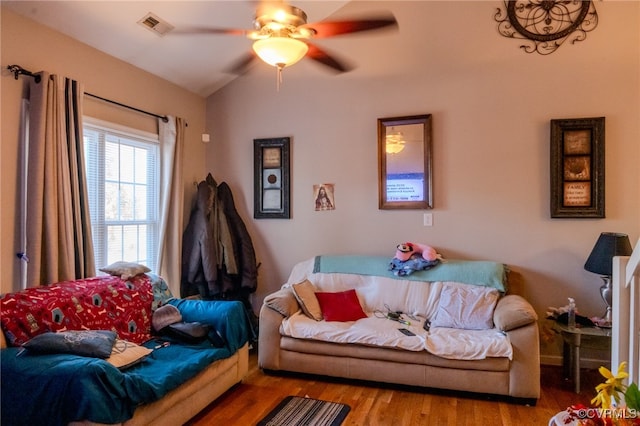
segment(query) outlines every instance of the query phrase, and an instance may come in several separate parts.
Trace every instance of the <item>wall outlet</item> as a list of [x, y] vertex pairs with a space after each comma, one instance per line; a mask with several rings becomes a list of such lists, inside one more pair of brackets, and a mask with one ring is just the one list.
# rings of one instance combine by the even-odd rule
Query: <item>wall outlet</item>
[[423, 220], [423, 225], [427, 227], [431, 227], [433, 224], [433, 217], [432, 213], [424, 213]]

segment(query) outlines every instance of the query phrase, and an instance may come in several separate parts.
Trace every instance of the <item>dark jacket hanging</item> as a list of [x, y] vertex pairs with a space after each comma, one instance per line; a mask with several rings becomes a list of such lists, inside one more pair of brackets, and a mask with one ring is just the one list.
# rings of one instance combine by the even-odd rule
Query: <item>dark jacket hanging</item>
[[207, 182], [203, 181], [198, 184], [196, 206], [192, 211], [188, 225], [183, 235], [182, 264], [181, 285], [180, 292], [181, 298], [199, 294], [203, 296], [216, 291], [218, 277], [217, 268], [217, 256], [216, 243], [212, 225], [209, 219], [213, 200], [213, 190]]
[[236, 209], [231, 191], [227, 184], [224, 182], [218, 186], [217, 193], [217, 201], [221, 206], [231, 234], [233, 250], [237, 268], [237, 274], [228, 273], [226, 268], [221, 270], [222, 279], [224, 283], [223, 288], [229, 288], [237, 297], [248, 300], [248, 295], [256, 291], [257, 287], [257, 268], [255, 252], [252, 240], [243, 221], [238, 213]]
[[197, 294], [207, 299], [241, 300], [250, 308], [249, 295], [257, 290], [257, 267], [255, 252], [251, 238], [244, 223], [236, 210], [231, 190], [226, 183], [218, 185], [209, 173], [205, 181], [199, 182], [196, 205], [191, 214], [190, 220], [183, 236], [181, 294], [181, 298]]

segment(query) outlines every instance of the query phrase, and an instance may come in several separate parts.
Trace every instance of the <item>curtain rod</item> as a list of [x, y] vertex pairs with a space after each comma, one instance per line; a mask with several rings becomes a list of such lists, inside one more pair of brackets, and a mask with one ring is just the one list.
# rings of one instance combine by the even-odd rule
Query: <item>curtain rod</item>
[[[169, 121], [167, 116], [160, 115], [137, 108], [93, 94], [86, 92], [84, 94], [90, 97], [122, 107], [136, 111], [145, 114], [158, 118], [162, 119], [165, 123]], [[14, 78], [17, 80], [20, 75], [25, 75], [34, 78], [36, 83], [39, 83], [41, 79], [41, 76], [33, 73], [25, 69], [18, 65], [10, 65], [6, 68], [14, 74]]]
[[130, 109], [135, 111], [162, 119], [165, 123], [169, 121], [167, 116], [163, 116], [134, 107], [115, 101], [96, 95], [91, 93], [85, 92], [84, 94], [90, 97], [109, 103], [122, 107]]

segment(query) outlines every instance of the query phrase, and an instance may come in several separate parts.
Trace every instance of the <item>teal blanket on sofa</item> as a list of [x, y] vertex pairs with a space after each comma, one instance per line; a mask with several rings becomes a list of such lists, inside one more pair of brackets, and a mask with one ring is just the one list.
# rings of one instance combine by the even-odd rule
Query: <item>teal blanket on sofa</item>
[[495, 288], [502, 292], [506, 291], [506, 268], [504, 264], [490, 261], [474, 261], [447, 259], [431, 269], [413, 272], [411, 275], [399, 277], [389, 270], [390, 259], [386, 257], [349, 255], [335, 256], [322, 255], [315, 257], [313, 273], [342, 273], [377, 276], [406, 280], [435, 282], [440, 281], [450, 281], [485, 286]]
[[[157, 400], [195, 375], [214, 361], [230, 357], [247, 342], [248, 330], [242, 302], [182, 300], [173, 299], [169, 302], [179, 308], [185, 322], [200, 322], [213, 326], [224, 338], [227, 344], [222, 348], [213, 348], [209, 342], [193, 345], [175, 343], [155, 349], [143, 362], [122, 372], [102, 359], [65, 354], [37, 355], [24, 353], [17, 357], [20, 348], [6, 348], [1, 351], [1, 395], [2, 425], [65, 425], [72, 421], [87, 420], [107, 424], [123, 422], [132, 417], [135, 409], [139, 405]], [[144, 344], [153, 349], [159, 344], [153, 340]]]

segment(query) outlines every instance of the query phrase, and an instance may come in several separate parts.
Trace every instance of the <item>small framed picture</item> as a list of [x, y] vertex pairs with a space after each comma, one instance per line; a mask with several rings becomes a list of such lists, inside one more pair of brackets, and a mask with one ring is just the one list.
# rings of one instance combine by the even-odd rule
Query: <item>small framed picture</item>
[[604, 177], [604, 152], [605, 117], [593, 118], [551, 120], [551, 218], [605, 218]]
[[335, 203], [334, 184], [328, 184], [323, 184], [313, 185], [313, 190], [315, 203], [315, 210], [320, 211], [335, 210]]
[[290, 137], [261, 139], [254, 139], [254, 218], [290, 218], [290, 164], [289, 159]]

